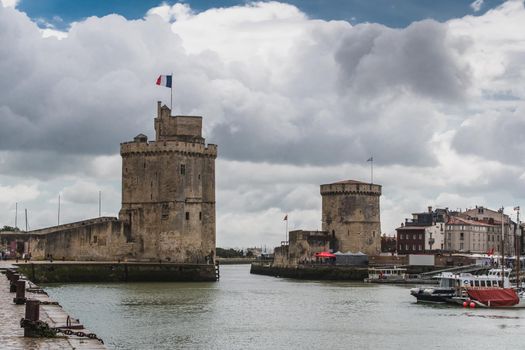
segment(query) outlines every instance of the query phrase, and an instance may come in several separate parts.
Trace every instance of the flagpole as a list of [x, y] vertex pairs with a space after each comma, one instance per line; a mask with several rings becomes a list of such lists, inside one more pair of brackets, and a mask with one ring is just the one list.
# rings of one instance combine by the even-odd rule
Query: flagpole
[[99, 190], [98, 206], [99, 208], [98, 207], [99, 211], [99, 217], [101, 217], [101, 190]]
[[373, 184], [373, 156], [371, 156], [368, 160], [367, 158], [367, 162], [370, 162], [371, 164], [371, 184]]
[[171, 74], [171, 79], [170, 94], [171, 92], [170, 97], [170, 117], [172, 114], [172, 101], [173, 93], [172, 95], [173, 87], [172, 89], [173, 85], [173, 71]]
[[371, 158], [371, 184], [373, 184], [373, 155]]
[[288, 214], [286, 214], [287, 218], [286, 223], [286, 236], [285, 234], [286, 238], [286, 242], [288, 243], [288, 238], [289, 240], [288, 235]]

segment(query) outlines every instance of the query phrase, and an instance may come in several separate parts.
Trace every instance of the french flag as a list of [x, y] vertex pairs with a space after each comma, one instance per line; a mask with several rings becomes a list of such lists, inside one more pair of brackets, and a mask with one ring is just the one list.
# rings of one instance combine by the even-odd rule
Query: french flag
[[156, 83], [156, 85], [164, 86], [165, 87], [172, 88], [172, 75], [160, 75], [157, 80]]

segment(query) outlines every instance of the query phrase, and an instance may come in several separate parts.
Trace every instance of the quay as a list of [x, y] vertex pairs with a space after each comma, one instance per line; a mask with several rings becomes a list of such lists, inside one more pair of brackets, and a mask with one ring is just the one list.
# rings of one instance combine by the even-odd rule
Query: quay
[[112, 262], [82, 261], [35, 261], [25, 262], [21, 261], [15, 264], [19, 271], [35, 283], [58, 283], [81, 282], [157, 282], [204, 281], [211, 282], [219, 279], [219, 266], [214, 264], [186, 264], [163, 262], [122, 262], [116, 261]]
[[335, 280], [358, 281], [363, 282], [366, 277], [368, 277], [368, 267], [337, 266], [331, 265], [300, 265], [293, 267], [274, 266], [269, 263], [251, 263], [250, 274], [268, 275], [268, 276], [289, 278], [309, 280]]
[[[0, 261], [0, 269], [2, 273], [0, 277], [0, 319], [0, 343], [2, 349], [18, 349], [22, 350], [31, 349], [37, 350], [42, 349], [50, 350], [57, 349], [100, 350], [107, 349], [104, 344], [95, 337], [92, 332], [84, 328], [80, 321], [71, 317], [57, 302], [52, 300], [37, 286], [30, 281], [21, 278], [16, 283], [16, 294], [12, 291], [11, 282], [5, 278], [7, 273], [11, 273], [14, 266], [5, 261]], [[35, 321], [35, 318], [46, 323], [51, 329], [55, 328], [60, 329], [56, 336], [47, 338], [39, 337], [25, 337], [24, 334], [30, 331], [21, 327], [21, 319]], [[90, 333], [92, 338], [86, 336]]]

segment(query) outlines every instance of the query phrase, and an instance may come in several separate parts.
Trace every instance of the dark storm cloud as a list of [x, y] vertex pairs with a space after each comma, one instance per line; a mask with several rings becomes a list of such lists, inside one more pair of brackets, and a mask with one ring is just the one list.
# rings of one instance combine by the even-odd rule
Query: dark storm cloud
[[417, 95], [433, 99], [456, 101], [463, 99], [471, 83], [470, 67], [461, 60], [461, 55], [471, 45], [466, 38], [455, 38], [449, 35], [447, 25], [430, 20], [426, 20], [414, 23], [404, 29], [392, 29], [376, 24], [365, 24], [359, 25], [350, 30], [344, 39], [335, 57], [342, 71], [341, 84], [346, 87], [351, 87], [362, 92], [364, 96], [382, 94], [391, 89], [406, 89]]

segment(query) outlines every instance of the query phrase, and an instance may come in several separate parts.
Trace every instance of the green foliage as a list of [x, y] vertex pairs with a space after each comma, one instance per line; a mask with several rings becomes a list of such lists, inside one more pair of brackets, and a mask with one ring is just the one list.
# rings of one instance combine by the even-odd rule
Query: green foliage
[[4, 225], [1, 229], [0, 227], [0, 232], [9, 231], [21, 231], [17, 228], [6, 225]]
[[216, 248], [216, 255], [217, 257], [226, 258], [236, 258], [243, 257], [243, 251], [241, 250], [237, 250], [230, 248], [231, 249], [218, 248], [220, 247]]

